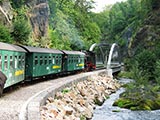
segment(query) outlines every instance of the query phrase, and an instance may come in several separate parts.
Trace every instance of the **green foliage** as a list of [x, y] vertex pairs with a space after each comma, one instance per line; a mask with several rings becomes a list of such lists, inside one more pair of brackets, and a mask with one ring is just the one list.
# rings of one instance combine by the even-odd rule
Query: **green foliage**
[[136, 56], [136, 59], [138, 63], [138, 68], [141, 72], [142, 70], [142, 75], [148, 74], [150, 77], [148, 78], [153, 78], [154, 70], [155, 69], [156, 57], [154, 53], [152, 51], [148, 50], [144, 50]]
[[112, 110], [112, 112], [121, 112], [121, 110]]
[[160, 85], [160, 61], [159, 59], [156, 63], [155, 68], [155, 74], [154, 72], [156, 82]]
[[129, 74], [129, 78], [131, 78], [137, 81], [138, 84], [147, 84], [147, 81], [152, 80], [156, 79], [155, 78], [155, 71], [154, 73], [156, 65], [156, 63], [155, 65], [156, 61], [157, 57], [156, 57], [155, 53], [150, 50], [144, 50], [142, 51], [134, 57], [129, 59], [130, 58], [125, 59], [125, 69], [130, 72], [126, 74]]
[[5, 0], [0, 0], [0, 5], [3, 1]]
[[11, 4], [14, 9], [20, 8], [24, 5], [25, 1], [26, 0], [11, 0]]
[[[54, 35], [57, 39], [58, 42], [63, 41], [61, 42], [68, 41], [70, 42], [70, 46], [67, 46], [74, 50], [88, 49], [90, 46], [92, 44], [99, 41], [100, 39], [100, 29], [98, 25], [94, 22], [93, 21], [91, 17], [90, 10], [92, 7], [93, 1], [91, 0], [85, 0], [81, 1], [77, 0], [76, 1], [70, 0], [71, 1], [63, 0], [64, 1], [59, 0], [55, 1], [53, 0], [49, 0], [50, 9], [51, 13], [50, 18], [50, 29], [53, 28], [54, 34]], [[57, 42], [52, 39], [52, 43], [57, 43]], [[51, 45], [54, 47], [54, 44]]]
[[86, 115], [81, 115], [80, 118], [80, 120], [86, 120], [88, 119], [84, 116]]
[[118, 74], [118, 78], [132, 78], [133, 76], [132, 77], [133, 73], [128, 71], [129, 72], [123, 71], [122, 71]]
[[[55, 26], [55, 28], [52, 33], [52, 31], [50, 31], [50, 36], [52, 40], [52, 43], [62, 43], [61, 45], [65, 46], [60, 48], [66, 49], [64, 47], [68, 48], [69, 49], [71, 48], [75, 50], [79, 50], [83, 49], [84, 45], [84, 44], [77, 30], [73, 24], [69, 22], [68, 23], [69, 18], [68, 16], [63, 13], [63, 12], [59, 10], [58, 12], [57, 10], [56, 17], [55, 16], [54, 21], [57, 23], [53, 26]], [[62, 44], [64, 43], [70, 43], [68, 44]], [[56, 38], [56, 40], [52, 39], [55, 38]], [[53, 46], [55, 45], [53, 44], [52, 44]]]
[[123, 108], [127, 108], [133, 110], [155, 110], [160, 108], [160, 95], [156, 92], [153, 91], [153, 87], [149, 85], [145, 85], [147, 86], [136, 87], [132, 87], [134, 88], [127, 89], [127, 91], [122, 94], [120, 99], [116, 100], [113, 105], [116, 106], [122, 107]]
[[49, 30], [49, 35], [51, 42], [50, 47], [56, 49], [69, 50], [71, 50], [70, 45], [70, 41], [65, 41], [60, 39], [59, 34], [55, 31]]
[[26, 44], [27, 40], [28, 41], [30, 33], [31, 33], [31, 29], [27, 21], [24, 19], [20, 17], [17, 17], [13, 24], [13, 32], [11, 34], [16, 43], [25, 44]]
[[9, 29], [5, 26], [1, 24], [0, 27], [0, 42], [4, 42], [11, 43], [13, 40], [10, 34], [10, 33]]
[[66, 88], [61, 91], [63, 94], [70, 92], [70, 89]]
[[152, 74], [148, 72], [147, 73], [145, 69], [141, 70], [140, 68], [139, 70], [139, 66], [137, 62], [133, 65], [131, 72], [132, 76], [131, 74], [133, 80], [134, 79], [135, 80], [137, 85], [144, 85], [148, 84], [149, 78], [151, 77], [150, 74]]
[[151, 4], [152, 0], [127, 0], [129, 1], [117, 3], [112, 6], [106, 6], [105, 10], [102, 12], [95, 15], [94, 16], [94, 20], [99, 26], [102, 32], [102, 40], [104, 40], [111, 43], [116, 42], [120, 45], [122, 54], [122, 56], [128, 56], [128, 52], [127, 51], [129, 46], [132, 41], [136, 39], [135, 36], [141, 25], [143, 25], [145, 19], [148, 14], [151, 10]]

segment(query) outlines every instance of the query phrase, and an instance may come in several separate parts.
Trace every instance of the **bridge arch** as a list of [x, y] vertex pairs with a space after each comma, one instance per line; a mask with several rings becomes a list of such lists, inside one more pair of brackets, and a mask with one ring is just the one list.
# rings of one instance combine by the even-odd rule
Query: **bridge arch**
[[119, 60], [117, 61], [113, 61], [116, 62], [118, 63], [116, 64], [121, 63], [121, 59], [120, 55], [119, 48], [118, 44], [114, 43], [113, 43], [110, 49], [109, 56], [107, 62], [107, 69], [108, 69], [112, 68], [111, 64], [112, 66], [112, 62], [113, 58], [117, 58]]
[[[90, 51], [94, 52], [94, 49], [97, 47], [101, 48], [100, 49], [100, 51], [103, 57], [103, 63], [107, 70], [107, 71], [110, 70], [113, 72], [111, 73], [116, 72], [121, 70], [121, 58], [118, 44], [114, 43], [112, 44], [102, 43], [96, 44], [98, 43], [93, 43], [95, 44], [92, 44], [89, 50]], [[105, 51], [102, 50], [101, 47], [104, 46], [109, 48]]]

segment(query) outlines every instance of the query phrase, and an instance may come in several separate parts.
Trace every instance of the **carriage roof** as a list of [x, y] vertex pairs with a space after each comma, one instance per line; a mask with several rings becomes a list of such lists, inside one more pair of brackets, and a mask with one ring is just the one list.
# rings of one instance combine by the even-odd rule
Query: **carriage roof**
[[0, 50], [5, 50], [14, 51], [21, 52], [25, 52], [27, 51], [20, 47], [21, 46], [11, 44], [0, 42]]
[[75, 55], [85, 55], [85, 53], [78, 51], [68, 51], [64, 50], [62, 51], [66, 54]]
[[32, 53], [53, 53], [62, 54], [64, 53], [59, 50], [57, 50], [46, 48], [33, 47], [29, 46], [21, 46], [29, 52]]

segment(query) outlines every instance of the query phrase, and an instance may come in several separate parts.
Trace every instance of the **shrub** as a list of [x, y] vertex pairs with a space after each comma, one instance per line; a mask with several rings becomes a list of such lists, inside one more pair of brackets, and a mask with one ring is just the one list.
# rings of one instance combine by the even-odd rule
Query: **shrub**
[[138, 69], [143, 73], [141, 74], [142, 76], [147, 74], [147, 76], [148, 74], [150, 79], [153, 78], [154, 78], [154, 74], [156, 59], [156, 55], [154, 54], [155, 53], [149, 50], [143, 50], [141, 53], [136, 56], [136, 60], [138, 63]]
[[31, 34], [31, 29], [28, 23], [24, 18], [18, 17], [17, 18], [14, 22], [13, 25], [13, 29], [12, 36], [16, 42], [17, 43], [23, 43], [24, 44], [29, 38], [30, 32]]
[[26, 0], [11, 0], [11, 4], [13, 8], [19, 8], [24, 5], [24, 1]]
[[9, 29], [5, 26], [1, 24], [0, 27], [0, 42], [5, 42], [10, 43], [12, 41], [12, 37], [11, 37]]
[[160, 85], [160, 61], [159, 59], [156, 63], [155, 72], [155, 78], [156, 82]]

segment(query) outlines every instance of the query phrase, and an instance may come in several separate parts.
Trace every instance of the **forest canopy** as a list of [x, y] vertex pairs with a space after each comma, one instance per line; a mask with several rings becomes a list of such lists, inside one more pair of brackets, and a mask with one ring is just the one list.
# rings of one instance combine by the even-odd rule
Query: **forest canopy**
[[[3, 42], [16, 43], [44, 47], [59, 49], [76, 50], [80, 50], [84, 49], [88, 50], [91, 44], [95, 43], [99, 43], [102, 41], [109, 43], [117, 42], [121, 46], [123, 55], [128, 54], [126, 49], [128, 49], [135, 38], [138, 31], [144, 25], [145, 21], [149, 14], [152, 10], [158, 8], [159, 3], [158, 0], [128, 0], [125, 2], [117, 2], [116, 4], [107, 6], [105, 8], [102, 12], [98, 13], [91, 12], [95, 4], [94, 0], [50, 0], [46, 3], [50, 6], [49, 7], [48, 25], [46, 30], [47, 34], [44, 34], [44, 36], [37, 36], [36, 33], [37, 30], [32, 30], [35, 28], [42, 29], [41, 27], [33, 26], [34, 18], [32, 22], [30, 17], [28, 18], [30, 14], [33, 16], [30, 12], [34, 9], [30, 6], [37, 1], [17, 0], [10, 0], [11, 5], [14, 10], [14, 15], [12, 21], [12, 26], [6, 27], [3, 23], [1, 26], [2, 30], [0, 35]], [[39, 17], [37, 21], [43, 21], [44, 17], [42, 20]], [[44, 11], [39, 11], [42, 15]], [[44, 2], [43, 0], [36, 2]], [[33, 11], [34, 14], [38, 11]], [[43, 31], [39, 30], [43, 34]], [[1, 0], [1, 5], [3, 2]]]

